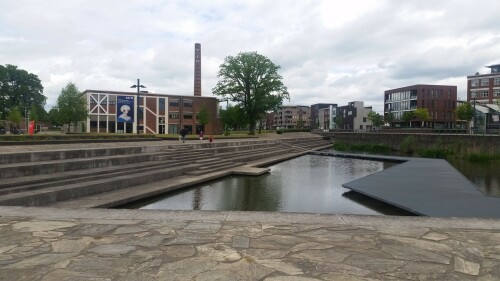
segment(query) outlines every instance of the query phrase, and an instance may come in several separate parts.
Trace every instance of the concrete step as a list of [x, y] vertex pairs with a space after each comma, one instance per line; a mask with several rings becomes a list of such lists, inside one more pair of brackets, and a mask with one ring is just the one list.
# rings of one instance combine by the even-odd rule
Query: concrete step
[[254, 161], [257, 160], [265, 158], [277, 156], [281, 154], [286, 154], [294, 152], [295, 151], [291, 148], [281, 148], [283, 149], [278, 149], [271, 151], [264, 152], [258, 153], [254, 153], [231, 158], [231, 161], [244, 162]]
[[4, 179], [43, 174], [57, 173], [76, 170], [98, 168], [102, 168], [112, 166], [123, 165], [141, 162], [154, 161], [156, 156], [161, 156], [164, 152], [156, 152], [152, 153], [130, 154], [96, 157], [76, 158], [48, 161], [31, 162], [23, 163], [16, 163], [8, 165], [0, 165], [0, 179]]
[[232, 168], [233, 168], [244, 165], [246, 163], [238, 162], [226, 162], [226, 163], [218, 165], [203, 167], [199, 167], [197, 170], [186, 172], [187, 175], [198, 176], [216, 172], [226, 170]]
[[[72, 149], [48, 151], [21, 152], [17, 153], [10, 153], [0, 154], [0, 166], [7, 164], [48, 161], [70, 159], [86, 158], [110, 156], [117, 155], [140, 154], [152, 149], [152, 147], [147, 148], [136, 146], [131, 147], [100, 148], [86, 149]], [[159, 151], [162, 148], [158, 148]]]
[[178, 166], [181, 163], [170, 161], [161, 163], [154, 163], [156, 162], [110, 167], [114, 169], [107, 169], [103, 171], [99, 169], [86, 170], [85, 173], [76, 175], [74, 174], [57, 174], [57, 177], [47, 178], [41, 182], [34, 179], [28, 182], [25, 181], [15, 186], [0, 189], [0, 195], [34, 190], [51, 187], [67, 185], [75, 183], [80, 183], [124, 175], [130, 175], [140, 173], [146, 171], [150, 171]]
[[41, 206], [48, 205], [53, 203], [91, 195], [132, 186], [163, 180], [169, 177], [175, 177], [198, 168], [198, 165], [188, 164], [190, 165], [184, 165], [130, 175], [123, 175], [111, 178], [95, 180], [83, 183], [76, 183], [63, 186], [46, 188], [38, 190], [27, 191], [13, 194], [9, 194], [0, 196], [0, 205], [31, 206]]

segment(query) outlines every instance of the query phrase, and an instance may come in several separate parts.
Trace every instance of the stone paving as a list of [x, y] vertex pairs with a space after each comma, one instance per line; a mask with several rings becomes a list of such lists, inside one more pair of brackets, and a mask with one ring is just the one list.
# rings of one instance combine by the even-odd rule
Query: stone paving
[[259, 280], [269, 281], [362, 280], [500, 280], [500, 220], [412, 217], [395, 217], [246, 212], [161, 211], [145, 210], [66, 209], [16, 207], [0, 207], [0, 280]]
[[[39, 208], [0, 206], [0, 280], [54, 280], [91, 281], [120, 280], [256, 280], [272, 281], [355, 280], [500, 280], [500, 220], [488, 219], [366, 216], [286, 213], [186, 211]], [[0, 153], [95, 147], [97, 144], [67, 144], [63, 145], [25, 145], [0, 147]], [[98, 143], [98, 147], [143, 145], [147, 142], [131, 143]], [[172, 141], [148, 142], [152, 145], [161, 145]], [[269, 134], [269, 138], [280, 138], [286, 135]]]

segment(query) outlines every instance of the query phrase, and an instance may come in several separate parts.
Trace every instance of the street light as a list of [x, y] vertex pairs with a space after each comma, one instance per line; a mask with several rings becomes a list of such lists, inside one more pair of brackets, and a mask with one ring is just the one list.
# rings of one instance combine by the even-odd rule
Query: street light
[[473, 133], [475, 133], [476, 129], [476, 98], [474, 95], [473, 100], [473, 107], [474, 105], [473, 112]]
[[136, 123], [137, 121], [137, 134], [139, 134], [139, 111], [140, 103], [139, 105], [140, 93], [140, 88], [146, 88], [145, 86], [140, 84], [140, 79], [137, 79], [137, 84], [135, 85], [133, 85], [129, 88], [137, 88], [137, 118]]

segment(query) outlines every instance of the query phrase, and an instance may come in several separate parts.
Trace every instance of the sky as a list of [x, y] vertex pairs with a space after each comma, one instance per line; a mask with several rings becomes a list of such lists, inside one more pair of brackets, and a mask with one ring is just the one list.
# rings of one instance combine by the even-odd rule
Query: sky
[[335, 103], [341, 106], [351, 101], [363, 101], [377, 112], [382, 113], [384, 90], [419, 84], [457, 85], [459, 99], [466, 100], [466, 76], [490, 71], [483, 66], [500, 63], [500, 0], [352, 0], [348, 1], [294, 0], [249, 0], [171, 1], [149, 0], [0, 0], [0, 65], [12, 64], [37, 75], [41, 79], [47, 101], [46, 110], [55, 105], [62, 88], [69, 82], [75, 83], [80, 91], [88, 90], [135, 91], [129, 88], [140, 79], [149, 92], [162, 94], [193, 95], [194, 63], [194, 43], [201, 43], [202, 85], [202, 96], [213, 96], [211, 91], [218, 81], [217, 75], [219, 67], [227, 56], [235, 56], [240, 52], [256, 51], [280, 66], [279, 72], [290, 94], [290, 100], [285, 100], [284, 105], [309, 105], [317, 103]]

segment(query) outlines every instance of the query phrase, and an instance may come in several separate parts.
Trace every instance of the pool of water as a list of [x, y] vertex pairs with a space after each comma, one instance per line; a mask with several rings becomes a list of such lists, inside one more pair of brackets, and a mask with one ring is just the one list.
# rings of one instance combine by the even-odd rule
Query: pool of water
[[381, 215], [410, 215], [403, 210], [343, 188], [342, 184], [382, 170], [391, 167], [395, 163], [312, 155], [305, 155], [294, 159], [271, 166], [271, 172], [258, 177], [240, 176], [233, 176], [214, 181], [206, 184], [169, 193], [163, 196], [132, 204], [122, 207], [127, 208], [178, 210], [223, 210], [320, 213]]

